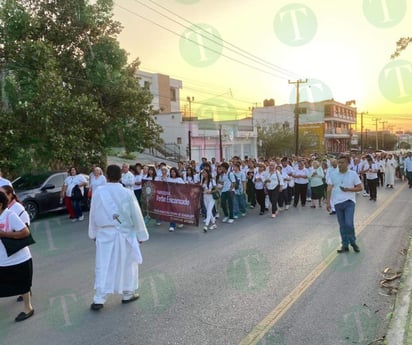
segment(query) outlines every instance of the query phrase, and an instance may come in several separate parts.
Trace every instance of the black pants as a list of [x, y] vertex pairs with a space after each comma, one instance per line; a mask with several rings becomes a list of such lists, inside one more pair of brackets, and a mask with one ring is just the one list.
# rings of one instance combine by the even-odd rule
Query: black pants
[[307, 194], [307, 189], [308, 183], [304, 184], [301, 184], [295, 183], [294, 189], [295, 187], [294, 202], [294, 206], [297, 206], [300, 197], [301, 205], [305, 207]]
[[290, 187], [288, 187], [284, 189], [279, 193], [279, 197], [278, 201], [279, 207], [283, 207], [285, 205], [290, 205], [291, 201], [292, 192], [292, 188]]
[[362, 176], [364, 187], [365, 192], [369, 194], [369, 190], [368, 181], [370, 180], [367, 180], [366, 175], [367, 174], [362, 174]]
[[277, 211], [277, 207], [279, 196], [280, 187], [278, 185], [276, 188], [272, 190], [268, 189], [269, 201], [270, 199], [272, 210], [272, 214], [275, 214]]
[[378, 174], [378, 187], [379, 185], [383, 187], [384, 181], [384, 172], [382, 172], [379, 170], [377, 174]]
[[369, 179], [368, 178], [367, 183], [369, 187], [369, 193], [370, 199], [376, 200], [377, 196], [377, 187], [379, 182], [378, 178], [374, 179]]
[[255, 194], [257, 202], [260, 206], [260, 211], [262, 214], [265, 210], [265, 196], [264, 189], [255, 189]]

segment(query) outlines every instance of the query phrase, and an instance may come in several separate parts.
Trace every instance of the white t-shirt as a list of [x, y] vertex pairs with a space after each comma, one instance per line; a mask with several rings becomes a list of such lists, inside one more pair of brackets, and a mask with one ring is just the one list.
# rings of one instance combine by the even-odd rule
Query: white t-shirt
[[104, 175], [100, 175], [97, 177], [93, 174], [91, 174], [90, 177], [90, 187], [92, 191], [96, 191], [96, 190], [99, 186], [104, 185], [107, 181], [105, 176]]
[[[300, 184], [306, 184], [309, 182], [308, 177], [309, 174], [308, 169], [304, 168], [301, 169], [297, 168], [294, 171], [294, 173], [295, 183]], [[307, 176], [305, 177], [301, 177], [302, 176]], [[299, 177], [297, 177], [298, 175]]]
[[[136, 173], [134, 182], [135, 184], [133, 186], [133, 190], [140, 190], [142, 189], [142, 185], [143, 175], [141, 174], [137, 174]], [[140, 184], [136, 184], [136, 183], [140, 183]]]
[[9, 202], [8, 209], [10, 210], [17, 214], [18, 216], [25, 224], [30, 225], [30, 217], [23, 205], [13, 200], [10, 204]]
[[333, 186], [332, 191], [332, 196], [334, 204], [335, 205], [343, 202], [349, 200], [356, 202], [356, 192], [344, 192], [339, 188], [342, 187], [349, 188], [353, 188], [357, 185], [361, 184], [361, 181], [357, 173], [351, 170], [348, 170], [344, 173], [340, 173], [339, 170], [336, 170], [331, 172], [328, 176], [327, 184]]
[[[84, 176], [80, 174], [76, 174], [78, 175], [70, 176], [72, 175], [67, 176], [64, 182], [64, 185], [67, 186], [66, 192], [66, 196], [69, 197], [71, 197], [72, 189], [77, 185], [82, 184], [80, 183], [85, 183], [87, 182]], [[80, 189], [83, 195], [84, 195], [84, 187], [80, 187]]]
[[134, 185], [135, 178], [133, 174], [129, 171], [125, 172], [127, 173], [122, 173], [121, 182], [125, 188], [132, 190]]
[[[30, 259], [31, 255], [30, 251], [28, 247], [23, 248], [9, 257], [7, 256], [7, 252], [1, 240], [0, 242], [0, 266], [11, 266], [19, 264], [24, 262]], [[0, 230], [8, 232], [15, 231], [20, 231], [26, 227], [26, 226], [16, 213], [6, 208], [0, 216]]]

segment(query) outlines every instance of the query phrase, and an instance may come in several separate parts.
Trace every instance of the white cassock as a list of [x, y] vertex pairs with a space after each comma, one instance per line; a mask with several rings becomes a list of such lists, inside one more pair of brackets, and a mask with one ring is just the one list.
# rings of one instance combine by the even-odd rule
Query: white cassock
[[[96, 296], [114, 293], [123, 294], [137, 291], [138, 286], [138, 265], [142, 263], [142, 257], [138, 241], [148, 241], [149, 235], [138, 202], [132, 191], [123, 187], [120, 183], [107, 183], [94, 191], [90, 210], [88, 234], [90, 238], [96, 240], [96, 259], [95, 282]], [[94, 303], [104, 303], [103, 299]]]
[[395, 181], [395, 174], [397, 165], [397, 161], [393, 158], [391, 159], [386, 161], [385, 166], [385, 180], [384, 184], [393, 186]]

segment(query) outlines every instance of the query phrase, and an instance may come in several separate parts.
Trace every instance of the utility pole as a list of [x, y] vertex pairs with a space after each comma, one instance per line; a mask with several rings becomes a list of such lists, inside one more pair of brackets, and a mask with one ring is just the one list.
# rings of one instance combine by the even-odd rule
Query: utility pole
[[364, 144], [363, 137], [363, 132], [364, 128], [363, 121], [363, 116], [364, 114], [368, 114], [368, 112], [361, 112], [361, 128], [360, 145], [360, 150], [362, 154], [363, 150], [363, 142]]
[[192, 149], [191, 145], [192, 133], [191, 134], [192, 124], [191, 107], [191, 103], [194, 102], [194, 98], [193, 96], [191, 97], [187, 96], [187, 100], [189, 103], [189, 123], [188, 140], [188, 152], [189, 160], [193, 159], [192, 158], [191, 153]]
[[385, 149], [384, 146], [384, 131], [385, 123], [388, 123], [388, 121], [383, 121], [379, 122], [382, 124], [382, 147], [383, 151]]
[[220, 158], [220, 162], [222, 162], [223, 154], [222, 136], [222, 124], [219, 124], [219, 146]]
[[292, 82], [289, 79], [288, 83], [291, 84], [296, 84], [296, 91], [297, 89], [296, 96], [296, 103], [294, 111], [294, 117], [295, 126], [294, 124], [295, 132], [295, 155], [298, 156], [299, 152], [299, 114], [300, 112], [299, 107], [300, 99], [299, 101], [300, 88], [300, 84], [308, 82], [308, 78], [304, 80], [300, 79], [299, 80]]
[[378, 150], [378, 121], [382, 119], [375, 118], [377, 119], [372, 120], [375, 121], [375, 134], [376, 146], [375, 144], [376, 148], [374, 149]]

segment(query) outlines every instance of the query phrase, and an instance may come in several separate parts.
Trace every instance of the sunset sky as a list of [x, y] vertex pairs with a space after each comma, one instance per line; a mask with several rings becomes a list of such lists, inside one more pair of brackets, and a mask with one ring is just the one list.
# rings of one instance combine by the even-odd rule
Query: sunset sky
[[139, 57], [142, 70], [155, 73], [162, 73], [183, 81], [181, 93], [181, 106], [185, 105], [187, 96], [196, 98], [192, 106], [195, 110], [205, 104], [214, 104], [224, 102], [233, 106], [239, 119], [250, 113], [249, 108], [262, 105], [264, 99], [274, 98], [277, 105], [295, 102], [295, 91], [288, 81], [308, 78], [308, 83], [301, 85], [302, 98], [317, 101], [330, 97], [342, 103], [355, 99], [358, 112], [369, 112], [364, 117], [364, 127], [374, 130], [376, 121], [385, 121], [384, 126], [393, 130], [412, 129], [412, 45], [395, 60], [390, 59], [398, 39], [405, 36], [412, 36], [412, 2], [405, 0], [310, 0], [297, 2], [265, 0], [114, 0], [115, 19], [123, 23], [124, 29], [119, 38], [122, 48], [129, 52], [130, 61]]

